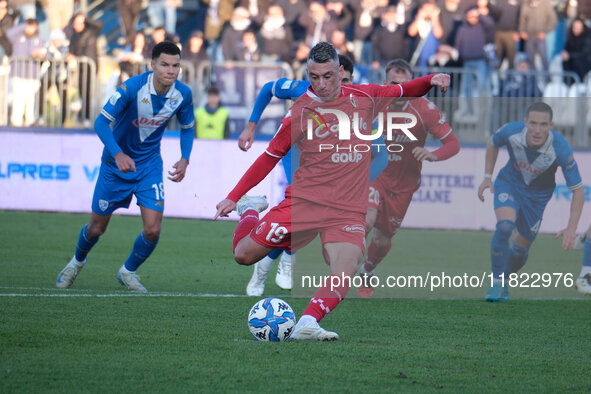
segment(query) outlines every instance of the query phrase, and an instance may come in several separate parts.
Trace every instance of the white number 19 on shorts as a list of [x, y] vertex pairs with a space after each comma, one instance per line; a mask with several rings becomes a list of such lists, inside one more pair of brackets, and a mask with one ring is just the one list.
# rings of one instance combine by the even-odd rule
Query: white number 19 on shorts
[[279, 224], [277, 223], [271, 223], [271, 228], [269, 232], [266, 237], [266, 240], [270, 242], [277, 243], [281, 242], [281, 241], [285, 236], [288, 232], [287, 228], [283, 226], [279, 226]]

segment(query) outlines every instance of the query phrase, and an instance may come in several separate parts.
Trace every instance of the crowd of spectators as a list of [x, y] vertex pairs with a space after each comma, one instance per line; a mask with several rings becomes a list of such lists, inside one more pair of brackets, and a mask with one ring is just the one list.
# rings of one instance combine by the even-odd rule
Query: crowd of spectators
[[[200, 0], [199, 5], [201, 18], [194, 23], [197, 28], [187, 37], [180, 38], [177, 29], [177, 14], [183, 0], [116, 0], [120, 21], [119, 49], [115, 54], [121, 71], [118, 83], [140, 72], [154, 45], [164, 40], [173, 40], [181, 46], [183, 58], [197, 65], [205, 61], [218, 62], [286, 62], [297, 70], [305, 60], [309, 49], [319, 41], [331, 41], [340, 53], [349, 56], [355, 63], [378, 69], [393, 58], [405, 59], [415, 66], [435, 66], [462, 67], [479, 75], [478, 83], [463, 83], [462, 95], [477, 96], [486, 83], [490, 71], [500, 67], [511, 70], [548, 70], [550, 59], [557, 55], [561, 57], [564, 70], [575, 72], [582, 81], [591, 68], [591, 0], [420, 0]], [[35, 121], [30, 93], [20, 100], [20, 92], [38, 92], [43, 75], [16, 58], [63, 59], [73, 72], [80, 94], [80, 121], [87, 125], [90, 121], [88, 87], [99, 66], [97, 40], [102, 30], [102, 24], [80, 12], [76, 0], [0, 0], [0, 58], [11, 59], [12, 95], [13, 105], [11, 123], [15, 125], [32, 125]], [[39, 29], [38, 13], [41, 9], [50, 28]], [[82, 57], [91, 58], [97, 67], [76, 60]], [[515, 85], [515, 81], [504, 81], [502, 89]], [[516, 68], [516, 54], [525, 65]], [[59, 96], [68, 94], [60, 89]]]

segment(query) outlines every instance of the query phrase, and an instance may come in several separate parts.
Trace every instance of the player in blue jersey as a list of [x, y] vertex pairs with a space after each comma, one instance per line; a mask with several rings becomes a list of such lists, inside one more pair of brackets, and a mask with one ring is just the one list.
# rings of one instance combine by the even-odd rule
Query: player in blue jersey
[[[539, 230], [544, 210], [555, 189], [555, 173], [560, 165], [569, 189], [573, 192], [569, 219], [566, 228], [557, 233], [556, 238], [563, 237], [562, 246], [566, 251], [573, 246], [584, 201], [583, 184], [571, 149], [566, 141], [558, 132], [551, 130], [553, 113], [551, 107], [541, 102], [535, 102], [527, 108], [524, 122], [514, 122], [506, 124], [493, 135], [487, 145], [485, 160], [485, 177], [478, 190], [479, 200], [484, 201], [484, 191], [489, 188], [494, 194], [494, 206], [497, 222], [491, 245], [491, 264], [494, 280], [492, 285], [486, 294], [485, 299], [492, 302], [508, 299], [508, 275], [516, 272], [525, 265], [529, 249]], [[499, 149], [503, 145], [507, 146], [510, 161], [500, 170], [493, 187], [492, 176]], [[518, 231], [511, 249], [509, 241], [515, 227]], [[504, 285], [500, 278], [504, 275]]]
[[156, 246], [159, 238], [164, 207], [163, 164], [160, 152], [160, 142], [165, 129], [171, 118], [176, 115], [181, 126], [181, 158], [173, 166], [168, 178], [174, 182], [181, 182], [185, 176], [193, 143], [194, 116], [191, 89], [177, 79], [180, 69], [180, 50], [174, 43], [166, 41], [156, 45], [153, 50], [151, 64], [153, 71], [130, 78], [120, 86], [105, 105], [95, 122], [95, 131], [105, 146], [102, 156], [100, 171], [94, 192], [90, 222], [83, 227], [80, 233], [74, 256], [57, 278], [56, 287], [69, 288], [86, 262], [87, 255], [106, 229], [112, 214], [118, 208], [128, 208], [134, 194], [141, 211], [143, 230], [135, 241], [130, 255], [118, 272], [118, 281], [132, 291], [147, 292], [146, 288], [140, 283], [136, 270], [149, 256]]
[[[310, 85], [309, 81], [292, 80], [285, 78], [280, 78], [279, 80], [266, 83], [257, 96], [248, 124], [239, 137], [238, 146], [244, 151], [250, 149], [254, 140], [255, 130], [264, 110], [273, 97], [285, 100], [295, 100], [305, 93]], [[282, 289], [292, 289], [292, 270], [293, 262], [291, 254], [278, 248], [270, 253], [264, 258], [255, 264], [253, 274], [247, 286], [246, 293], [250, 296], [259, 296], [263, 294], [265, 282], [268, 274], [274, 261], [281, 255], [275, 279], [276, 283]], [[339, 55], [339, 62], [344, 68], [344, 73], [341, 82], [345, 84], [352, 84], [354, 67], [352, 62], [347, 56]], [[292, 160], [297, 160], [297, 149], [292, 149], [282, 159], [282, 164], [284, 168], [288, 184], [291, 184], [293, 170], [292, 165]]]

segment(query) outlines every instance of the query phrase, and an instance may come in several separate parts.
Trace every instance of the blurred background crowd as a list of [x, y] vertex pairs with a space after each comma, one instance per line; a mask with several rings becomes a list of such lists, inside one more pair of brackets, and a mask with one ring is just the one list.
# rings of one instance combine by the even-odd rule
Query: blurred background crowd
[[[435, 67], [456, 70], [465, 77], [456, 93], [460, 97], [500, 97], [585, 96], [591, 93], [589, 72], [591, 68], [591, 0], [260, 0], [0, 0], [0, 56], [3, 66], [0, 76], [0, 88], [7, 95], [0, 104], [0, 123], [16, 126], [50, 126], [91, 128], [94, 112], [118, 85], [127, 78], [145, 71], [154, 45], [164, 40], [176, 41], [182, 50], [184, 79], [202, 96], [196, 96], [196, 105], [205, 103], [206, 91], [215, 81], [211, 72], [212, 65], [230, 68], [243, 62], [281, 66], [285, 77], [304, 78], [303, 65], [310, 48], [320, 41], [331, 41], [340, 53], [348, 55], [356, 65], [358, 82], [381, 82], [383, 65], [393, 58], [406, 58], [418, 72], [427, 72]], [[459, 105], [455, 111], [466, 116], [474, 115], [471, 105]]]

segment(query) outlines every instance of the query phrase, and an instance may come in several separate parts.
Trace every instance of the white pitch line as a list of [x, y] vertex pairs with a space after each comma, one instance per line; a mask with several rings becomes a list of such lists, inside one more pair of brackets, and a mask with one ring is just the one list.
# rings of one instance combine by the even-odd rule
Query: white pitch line
[[229, 298], [248, 297], [247, 295], [229, 294], [216, 294], [204, 293], [200, 294], [186, 293], [124, 293], [89, 294], [87, 293], [10, 293], [0, 293], [0, 297], [66, 297], [64, 298], [73, 297], [95, 297], [99, 298], [118, 297], [186, 297], [209, 298], [219, 297], [222, 298]]

